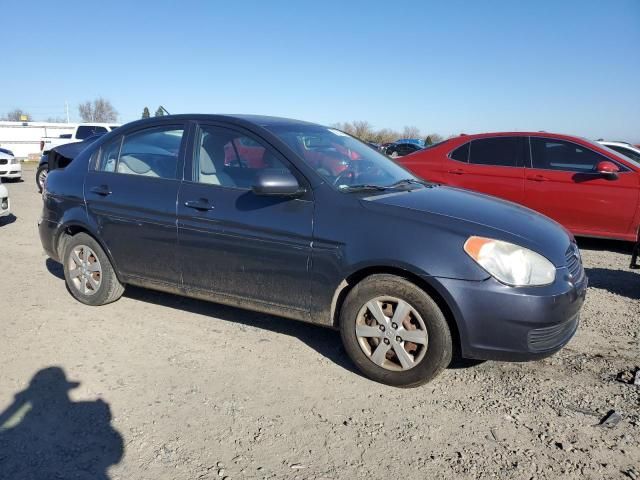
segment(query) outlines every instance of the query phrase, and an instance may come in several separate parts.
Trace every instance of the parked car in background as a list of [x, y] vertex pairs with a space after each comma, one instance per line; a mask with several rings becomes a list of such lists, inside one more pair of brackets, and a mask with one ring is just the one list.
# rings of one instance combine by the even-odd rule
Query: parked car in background
[[0, 182], [0, 217], [4, 216], [9, 215], [10, 211], [10, 201], [8, 189]]
[[425, 146], [425, 143], [423, 139], [413, 138], [402, 138], [394, 141], [393, 143], [411, 143], [423, 147]]
[[409, 142], [397, 142], [386, 146], [385, 153], [392, 158], [396, 158], [411, 154], [423, 149], [424, 147], [418, 144]]
[[15, 157], [12, 151], [5, 148], [0, 148], [0, 179], [5, 178], [3, 179], [19, 180], [22, 175], [22, 168], [20, 160]]
[[68, 144], [61, 145], [52, 149], [47, 153], [42, 155], [40, 159], [35, 178], [36, 184], [39, 192], [43, 191], [44, 185], [47, 177], [50, 170], [58, 168], [65, 168], [73, 159], [79, 153], [90, 144], [105, 134], [103, 133], [98, 133], [88, 137], [82, 141]]
[[77, 125], [71, 134], [63, 134], [58, 137], [42, 137], [40, 144], [40, 149], [43, 155], [53, 148], [57, 146], [70, 143], [79, 142], [95, 134], [105, 134], [119, 127], [119, 124], [97, 123], [86, 123]]
[[631, 144], [627, 142], [613, 141], [605, 141], [599, 140], [598, 142], [603, 145], [633, 160], [638, 163], [640, 163], [640, 148]]
[[436, 182], [489, 194], [524, 205], [556, 220], [576, 235], [609, 238], [637, 242], [640, 228], [640, 163], [595, 142], [571, 136], [541, 132], [531, 133], [515, 132], [467, 135], [454, 138], [403, 159], [398, 162], [420, 177]]
[[[82, 303], [98, 306], [118, 300], [127, 284], [162, 290], [282, 316], [339, 329], [348, 355], [365, 375], [383, 383], [406, 386], [428, 382], [449, 364], [454, 346], [465, 358], [527, 360], [545, 357], [562, 348], [576, 332], [587, 281], [573, 236], [555, 222], [530, 210], [483, 195], [423, 182], [383, 155], [341, 131], [301, 121], [260, 116], [178, 115], [138, 120], [100, 138], [79, 153], [66, 168], [50, 171], [43, 197], [43, 213], [39, 228], [43, 247], [50, 257], [62, 263], [69, 292]], [[347, 167], [336, 173], [326, 168], [327, 160], [336, 158]]]

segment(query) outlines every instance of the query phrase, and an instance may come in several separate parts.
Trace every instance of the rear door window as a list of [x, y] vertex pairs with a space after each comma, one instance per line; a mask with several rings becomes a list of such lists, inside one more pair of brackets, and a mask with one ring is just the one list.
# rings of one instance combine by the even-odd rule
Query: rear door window
[[611, 161], [611, 160], [581, 145], [571, 142], [562, 140], [536, 137], [530, 137], [531, 146], [532, 162], [533, 168], [549, 170], [554, 170], [583, 173], [595, 172], [597, 164], [602, 161]]
[[513, 167], [520, 167], [524, 165], [524, 155], [525, 151], [524, 146], [525, 143], [523, 137], [493, 137], [473, 140], [470, 144], [469, 161], [470, 164], [494, 166]]

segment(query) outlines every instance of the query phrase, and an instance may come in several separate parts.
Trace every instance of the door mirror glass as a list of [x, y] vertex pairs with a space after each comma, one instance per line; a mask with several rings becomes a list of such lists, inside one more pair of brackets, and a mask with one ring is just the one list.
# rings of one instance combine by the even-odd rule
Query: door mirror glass
[[265, 170], [258, 173], [252, 188], [253, 193], [257, 195], [282, 196], [288, 196], [293, 197], [298, 196], [304, 193], [295, 177], [288, 171], [284, 171], [280, 170], [274, 171]]
[[602, 161], [597, 164], [596, 171], [603, 176], [607, 178], [617, 178], [617, 175], [620, 170], [617, 165], [612, 162], [606, 161]]

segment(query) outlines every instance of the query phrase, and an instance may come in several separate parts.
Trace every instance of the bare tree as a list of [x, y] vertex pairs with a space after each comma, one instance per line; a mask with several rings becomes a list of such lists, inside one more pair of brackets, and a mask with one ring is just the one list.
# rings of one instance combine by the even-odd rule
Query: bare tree
[[52, 123], [65, 123], [66, 121], [66, 119], [59, 117], [48, 117], [45, 121], [45, 122]]
[[371, 140], [373, 137], [373, 129], [371, 125], [368, 121], [355, 121], [352, 123], [354, 132], [353, 135], [358, 138], [362, 140]]
[[405, 138], [412, 139], [421, 138], [421, 133], [419, 128], [414, 126], [405, 126], [402, 133], [402, 137]]
[[[11, 121], [31, 121], [32, 118], [30, 114], [22, 110], [23, 109], [16, 108], [6, 114], [6, 120]], [[24, 117], [26, 117], [26, 120], [24, 120]]]
[[100, 122], [102, 123], [113, 122], [117, 120], [117, 112], [110, 102], [101, 97], [92, 101], [87, 101], [78, 105], [79, 114], [83, 121], [84, 122]]

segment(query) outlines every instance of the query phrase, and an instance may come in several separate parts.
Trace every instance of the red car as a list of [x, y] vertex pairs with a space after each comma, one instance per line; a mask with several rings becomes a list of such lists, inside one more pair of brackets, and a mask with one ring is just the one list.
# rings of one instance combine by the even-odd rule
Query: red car
[[532, 133], [518, 132], [469, 135], [461, 135], [397, 160], [403, 166], [422, 178], [439, 183], [460, 187], [492, 195], [524, 205], [556, 220], [577, 236], [603, 237], [638, 242], [640, 233], [640, 164], [595, 142], [570, 136], [543, 132]]

